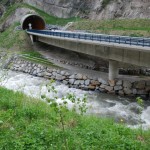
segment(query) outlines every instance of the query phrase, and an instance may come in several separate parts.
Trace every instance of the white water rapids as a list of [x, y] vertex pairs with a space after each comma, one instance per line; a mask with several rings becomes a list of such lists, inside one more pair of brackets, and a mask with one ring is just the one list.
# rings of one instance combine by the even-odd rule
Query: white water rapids
[[[121, 119], [125, 123], [130, 127], [134, 128], [139, 126], [140, 118], [141, 117], [143, 123], [143, 125], [142, 125], [144, 129], [150, 128], [150, 102], [144, 102], [145, 107], [143, 111], [142, 112], [141, 116], [138, 113], [138, 109], [139, 107], [137, 103], [134, 99], [123, 98], [118, 96], [100, 93], [85, 91], [83, 91], [78, 89], [70, 88], [67, 86], [63, 84], [56, 82], [54, 86], [58, 93], [57, 96], [59, 97], [57, 102], [61, 102], [61, 98], [69, 93], [74, 93], [77, 97], [82, 98], [86, 93], [87, 95], [87, 105], [88, 107], [87, 114], [90, 114], [99, 116], [110, 117], [114, 119], [115, 121], [120, 122]], [[0, 85], [9, 89], [16, 91], [20, 91], [28, 95], [36, 98], [40, 98], [44, 93], [48, 98], [53, 98], [54, 94], [53, 93], [49, 93], [48, 94], [46, 85], [49, 81], [43, 78], [35, 77], [27, 74], [14, 72], [10, 71], [1, 71], [0, 74]], [[69, 101], [68, 106], [68, 107], [72, 107], [73, 104]]]

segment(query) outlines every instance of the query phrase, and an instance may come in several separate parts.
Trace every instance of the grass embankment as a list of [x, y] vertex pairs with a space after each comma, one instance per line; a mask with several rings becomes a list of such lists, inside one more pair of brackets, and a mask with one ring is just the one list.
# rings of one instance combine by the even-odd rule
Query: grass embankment
[[141, 36], [150, 37], [150, 29], [149, 25], [150, 23], [150, 19], [117, 19], [113, 20], [98, 20], [100, 21], [89, 20], [81, 21], [74, 23], [75, 24], [71, 27], [69, 28], [72, 30], [86, 30], [91, 32], [100, 33], [110, 34], [119, 35], [137, 36]]
[[14, 30], [15, 26], [19, 23], [15, 23], [15, 24], [11, 26], [6, 30], [0, 34], [0, 47], [6, 49], [8, 54], [12, 55], [13, 54], [19, 54], [21, 58], [25, 59], [26, 60], [31, 61], [35, 63], [39, 63], [44, 65], [54, 67], [58, 67], [48, 60], [43, 57], [38, 51], [34, 50], [31, 44], [30, 38], [29, 38], [27, 34], [23, 31]]
[[108, 150], [148, 150], [150, 146], [150, 131], [144, 131], [142, 138], [140, 135], [140, 131], [127, 128], [123, 125], [114, 123], [112, 120], [102, 118], [98, 118], [90, 116], [81, 116], [75, 113], [70, 111], [65, 113], [64, 124], [65, 130], [63, 131], [59, 115], [48, 105], [42, 101], [30, 98], [21, 93], [14, 93], [14, 92], [1, 87], [0, 90], [0, 147], [1, 150], [24, 150], [28, 149], [33, 150], [64, 150], [66, 146], [64, 140], [65, 136], [67, 143], [67, 149], [70, 150]]
[[[34, 48], [32, 47], [30, 39], [25, 32], [26, 31], [20, 31], [14, 30], [17, 25], [19, 25], [19, 23], [14, 23], [7, 29], [4, 32], [0, 33], [0, 47], [10, 51], [10, 53], [17, 53], [23, 55], [22, 58], [31, 61], [49, 66], [57, 67], [59, 66], [56, 66], [52, 63], [44, 58], [37, 52], [33, 50]], [[35, 11], [37, 13], [44, 18], [47, 24], [49, 24], [64, 25], [71, 21], [75, 20], [75, 18], [64, 19], [51, 16], [44, 12], [38, 9], [27, 4], [21, 3], [17, 3], [8, 7], [7, 11], [4, 14], [0, 19], [0, 24], [1, 24], [7, 20], [7, 18], [13, 14], [17, 8], [28, 8]], [[36, 52], [36, 56], [35, 54]]]
[[27, 50], [29, 51], [26, 50], [24, 51], [22, 51], [21, 54], [21, 58], [22, 58], [28, 61], [41, 64], [46, 66], [50, 66], [56, 68], [62, 68], [54, 64], [42, 56], [38, 51], [32, 50]]

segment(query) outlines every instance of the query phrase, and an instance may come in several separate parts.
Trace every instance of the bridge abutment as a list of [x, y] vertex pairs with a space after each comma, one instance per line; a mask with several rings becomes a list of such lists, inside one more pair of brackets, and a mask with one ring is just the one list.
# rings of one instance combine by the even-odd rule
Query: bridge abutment
[[119, 71], [118, 67], [119, 63], [118, 61], [110, 60], [109, 61], [109, 80], [113, 80], [118, 77]]

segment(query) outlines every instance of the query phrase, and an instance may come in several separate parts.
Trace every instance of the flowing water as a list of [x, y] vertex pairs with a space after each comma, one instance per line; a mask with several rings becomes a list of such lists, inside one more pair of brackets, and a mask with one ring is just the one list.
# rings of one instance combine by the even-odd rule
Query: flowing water
[[[83, 98], [86, 93], [87, 97], [87, 105], [88, 107], [87, 114], [99, 116], [109, 117], [114, 119], [116, 122], [120, 122], [121, 120], [125, 123], [130, 127], [134, 128], [139, 126], [140, 120], [142, 119], [143, 128], [145, 129], [150, 128], [150, 102], [145, 100], [144, 105], [144, 110], [143, 110], [141, 115], [138, 114], [139, 107], [140, 107], [134, 99], [122, 97], [119, 96], [93, 92], [89, 91], [83, 91], [78, 89], [70, 88], [58, 82], [53, 83], [53, 84], [57, 92], [57, 96], [58, 96], [57, 102], [60, 103], [62, 102], [61, 98], [69, 93], [73, 93], [77, 96], [75, 97]], [[40, 95], [45, 95], [50, 98], [54, 98], [55, 94], [51, 92], [51, 93], [47, 92], [47, 86], [46, 86], [49, 82], [50, 81], [43, 78], [35, 77], [27, 74], [14, 72], [10, 71], [1, 71], [0, 74], [1, 75], [0, 82], [1, 86], [3, 86], [9, 89], [11, 89], [15, 91], [20, 91], [28, 95], [36, 98], [40, 98], [42, 96]], [[73, 105], [74, 104], [69, 101], [68, 102], [68, 107], [72, 107]]]

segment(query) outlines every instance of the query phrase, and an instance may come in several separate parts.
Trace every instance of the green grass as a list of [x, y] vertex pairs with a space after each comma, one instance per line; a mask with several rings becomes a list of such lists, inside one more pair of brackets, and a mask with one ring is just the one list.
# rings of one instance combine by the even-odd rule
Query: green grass
[[24, 51], [20, 51], [22, 52], [18, 53], [22, 55], [20, 57], [24, 59], [35, 63], [42, 64], [48, 66], [50, 66], [56, 68], [61, 68], [59, 66], [55, 65], [51, 62], [42, 56], [38, 51], [32, 50], [26, 50]]
[[125, 35], [134, 36], [142, 36], [149, 37], [150, 35], [150, 29], [149, 25], [150, 23], [150, 19], [117, 19], [113, 20], [114, 19], [110, 20], [106, 20], [94, 21], [89, 20], [81, 21], [74, 23], [74, 25], [69, 29], [75, 30], [73, 29], [82, 30], [86, 30], [92, 32], [98, 33], [115, 34]]
[[15, 23], [15, 24], [9, 27], [8, 29], [1, 33], [0, 38], [0, 47], [6, 49], [7, 51], [10, 55], [15, 53], [21, 55], [22, 58], [29, 61], [33, 61], [31, 62], [42, 64], [47, 66], [56, 67], [58, 68], [59, 67], [55, 65], [49, 61], [44, 58], [43, 57], [40, 53], [34, 50], [31, 44], [30, 38], [28, 36], [25, 32], [26, 31], [16, 31], [14, 30], [15, 26], [19, 23]]
[[61, 150], [65, 149], [64, 140], [64, 136], [67, 138], [68, 150], [148, 150], [150, 146], [150, 131], [143, 132], [143, 136], [140, 138], [140, 131], [134, 130], [128, 128], [123, 125], [114, 123], [114, 121], [110, 119], [100, 118], [89, 116], [81, 116], [75, 113], [70, 111], [66, 112], [65, 123], [65, 131], [64, 133], [61, 127], [58, 114], [47, 104], [39, 100], [28, 97], [21, 93], [8, 90], [4, 88], [0, 87], [0, 150], [28, 150], [26, 149], [35, 150]]
[[15, 28], [18, 24], [19, 23], [16, 23], [12, 25], [6, 30], [0, 34], [0, 47], [8, 49], [13, 49], [14, 46], [17, 49], [23, 50], [29, 48], [31, 44], [28, 43], [32, 43], [29, 40], [29, 39], [26, 33], [24, 32], [26, 31], [18, 31], [14, 30]]
[[43, 59], [43, 56], [37, 51], [33, 50], [30, 50], [26, 51], [22, 51], [21, 54], [25, 56], [31, 57], [35, 57]]

